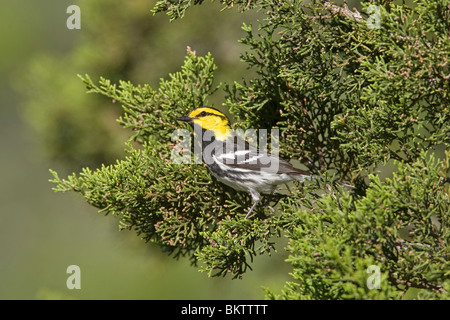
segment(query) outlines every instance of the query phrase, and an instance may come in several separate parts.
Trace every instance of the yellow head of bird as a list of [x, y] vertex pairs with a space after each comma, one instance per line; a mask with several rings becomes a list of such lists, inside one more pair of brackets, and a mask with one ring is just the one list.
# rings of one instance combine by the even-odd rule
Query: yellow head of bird
[[223, 113], [216, 109], [209, 107], [200, 107], [193, 110], [187, 115], [177, 118], [177, 120], [184, 121], [188, 123], [193, 126], [197, 125], [204, 130], [209, 130], [213, 131], [215, 138], [220, 140], [224, 140], [228, 137], [232, 135], [231, 130], [230, 123], [227, 117]]

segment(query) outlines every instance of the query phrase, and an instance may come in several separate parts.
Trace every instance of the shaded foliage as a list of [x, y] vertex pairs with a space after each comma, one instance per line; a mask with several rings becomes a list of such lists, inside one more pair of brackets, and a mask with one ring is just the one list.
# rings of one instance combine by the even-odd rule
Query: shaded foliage
[[[63, 180], [54, 172], [55, 191], [77, 191], [102, 212], [120, 215], [123, 228], [135, 229], [145, 240], [153, 242], [177, 256], [187, 256], [210, 275], [227, 275], [240, 278], [250, 268], [254, 256], [274, 252], [274, 238], [287, 236], [293, 279], [279, 295], [267, 289], [268, 298], [335, 299], [383, 299], [400, 298], [411, 288], [418, 288], [418, 298], [449, 298], [449, 186], [445, 181], [449, 171], [449, 51], [449, 1], [442, 0], [431, 3], [419, 0], [412, 6], [385, 1], [377, 2], [382, 20], [378, 29], [366, 24], [366, 17], [344, 5], [318, 2], [260, 0], [256, 1], [221, 1], [226, 5], [236, 5], [242, 9], [259, 8], [266, 16], [259, 22], [258, 33], [248, 23], [242, 26], [247, 35], [240, 41], [248, 48], [240, 59], [257, 73], [253, 79], [225, 84], [225, 107], [237, 119], [235, 128], [280, 128], [282, 153], [289, 158], [298, 159], [323, 178], [315, 182], [293, 185], [288, 196], [280, 196], [275, 212], [260, 207], [254, 219], [243, 219], [251, 200], [248, 195], [233, 191], [214, 180], [204, 166], [173, 162], [172, 154], [183, 152], [171, 135], [180, 125], [174, 120], [195, 107], [209, 104], [208, 99], [222, 84], [214, 84], [215, 65], [211, 54], [200, 56], [189, 49], [181, 70], [160, 81], [158, 90], [121, 80], [116, 84], [102, 77], [96, 84], [89, 76], [82, 77], [90, 92], [98, 93], [120, 103], [124, 109], [118, 123], [132, 130], [127, 158], [94, 171], [86, 169]], [[203, 1], [158, 1], [154, 12], [166, 11], [173, 20], [182, 17], [190, 6]], [[367, 283], [369, 266], [379, 267], [380, 289], [371, 289]], [[395, 168], [393, 176], [382, 181], [376, 174], [375, 166], [385, 166], [393, 160]], [[353, 193], [329, 182], [337, 179], [351, 181], [358, 187]]]

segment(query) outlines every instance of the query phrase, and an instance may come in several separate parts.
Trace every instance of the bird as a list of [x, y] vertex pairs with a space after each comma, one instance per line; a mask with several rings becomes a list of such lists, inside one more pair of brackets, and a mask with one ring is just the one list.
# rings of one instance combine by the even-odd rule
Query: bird
[[294, 180], [304, 181], [306, 179], [315, 179], [310, 172], [295, 167], [290, 163], [274, 154], [270, 154], [259, 148], [249, 143], [234, 132], [226, 115], [214, 107], [202, 106], [194, 109], [187, 114], [177, 118], [178, 121], [186, 122], [193, 128], [198, 139], [201, 134], [202, 157], [209, 170], [216, 179], [226, 185], [238, 191], [244, 191], [250, 194], [253, 202], [244, 219], [248, 218], [261, 200], [261, 194], [269, 194], [269, 199], [281, 184], [285, 184]]

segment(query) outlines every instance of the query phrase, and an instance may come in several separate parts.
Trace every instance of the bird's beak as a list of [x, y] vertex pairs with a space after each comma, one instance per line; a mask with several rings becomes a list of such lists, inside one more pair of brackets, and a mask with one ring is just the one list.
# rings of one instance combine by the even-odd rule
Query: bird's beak
[[176, 120], [180, 121], [189, 122], [187, 123], [192, 122], [193, 118], [190, 117], [186, 115], [184, 115], [182, 116], [177, 118]]

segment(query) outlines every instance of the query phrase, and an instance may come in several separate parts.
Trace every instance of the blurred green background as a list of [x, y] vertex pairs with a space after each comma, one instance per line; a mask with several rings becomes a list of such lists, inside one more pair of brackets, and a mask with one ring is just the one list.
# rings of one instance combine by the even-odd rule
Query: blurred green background
[[[161, 252], [158, 247], [145, 243], [132, 231], [118, 231], [118, 217], [100, 215], [80, 197], [74, 194], [56, 194], [51, 189], [49, 168], [72, 172], [87, 164], [95, 165], [88, 153], [82, 158], [60, 159], [49, 151], [57, 143], [46, 139], [41, 126], [57, 114], [50, 109], [45, 118], [39, 119], [32, 110], [54, 104], [67, 121], [71, 116], [64, 113], [77, 98], [95, 103], [100, 98], [85, 94], [85, 89], [77, 74], [90, 73], [94, 78], [101, 75], [115, 79], [129, 80], [135, 83], [147, 83], [156, 88], [160, 78], [180, 68], [189, 45], [200, 54], [212, 53], [219, 67], [217, 74], [218, 81], [238, 80], [248, 72], [239, 60], [239, 53], [244, 49], [236, 41], [245, 35], [240, 29], [242, 21], [256, 21], [256, 13], [239, 13], [235, 10], [220, 11], [220, 5], [211, 3], [192, 8], [184, 19], [170, 23], [168, 17], [162, 14], [154, 16], [149, 12], [155, 1], [127, 0], [127, 9], [119, 16], [124, 1], [92, 1], [92, 6], [85, 1], [50, 0], [44, 1], [23, 0], [19, 1], [1, 0], [0, 21], [0, 88], [1, 92], [0, 125], [1, 160], [0, 211], [0, 299], [260, 299], [265, 297], [261, 285], [278, 292], [289, 278], [283, 239], [277, 247], [279, 252], [271, 257], [257, 258], [253, 265], [254, 271], [248, 272], [242, 280], [227, 278], [209, 278], [190, 265], [186, 259], [175, 260]], [[134, 13], [144, 16], [140, 22], [143, 28], [153, 28], [152, 36], [144, 44], [133, 37], [141, 29], [124, 28], [135, 16], [128, 15], [130, 6], [134, 6]], [[126, 48], [127, 53], [137, 53], [135, 67], [109, 75], [108, 64], [122, 63], [118, 48]], [[67, 8], [72, 3], [81, 7], [81, 30], [70, 30], [66, 28]], [[81, 268], [81, 290], [70, 290], [66, 288], [67, 267], [74, 264]], [[87, 52], [79, 49], [85, 37], [98, 38], [99, 47], [91, 46]], [[111, 19], [101, 21], [101, 28], [94, 28], [96, 17], [95, 10], [102, 12], [110, 11]], [[104, 120], [125, 139], [126, 135], [112, 117]], [[123, 150], [124, 144], [110, 139], [111, 150]], [[101, 43], [110, 33], [120, 36], [109, 44]], [[84, 133], [94, 141], [99, 139], [98, 133], [84, 129]], [[116, 159], [113, 151], [103, 156], [104, 161], [112, 163]], [[62, 132], [55, 130], [50, 134], [55, 142]], [[103, 100], [106, 109], [119, 107]], [[92, 68], [82, 60], [93, 57], [90, 61], [97, 69]], [[39, 78], [52, 68], [46, 79]], [[70, 149], [72, 143], [68, 142], [62, 146]]]

